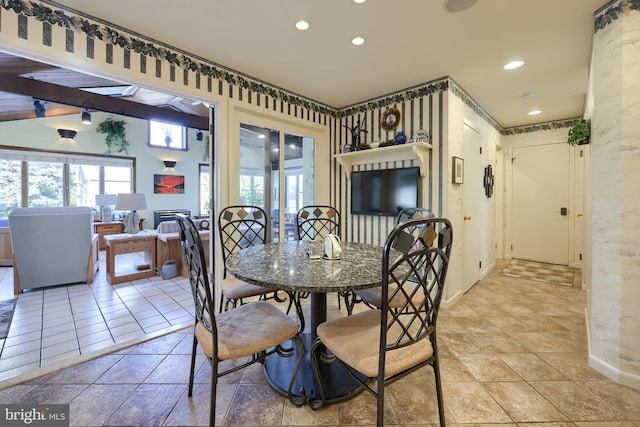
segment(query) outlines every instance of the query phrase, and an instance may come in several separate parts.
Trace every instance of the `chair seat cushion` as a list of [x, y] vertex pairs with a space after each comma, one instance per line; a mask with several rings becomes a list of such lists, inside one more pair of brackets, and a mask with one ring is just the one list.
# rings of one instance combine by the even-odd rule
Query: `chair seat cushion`
[[235, 300], [253, 296], [257, 296], [273, 292], [274, 290], [259, 286], [247, 283], [229, 275], [228, 277], [221, 282], [221, 287], [224, 297], [228, 299]]
[[[344, 362], [368, 377], [375, 378], [378, 374], [381, 310], [369, 310], [364, 312], [330, 321], [320, 324], [317, 329], [317, 335], [328, 349]], [[387, 378], [427, 360], [433, 355], [433, 349], [429, 339], [425, 338], [413, 344], [393, 350], [387, 351], [384, 377]], [[399, 336], [401, 328], [395, 324], [387, 334], [387, 343]]]
[[[274, 306], [264, 301], [255, 301], [215, 316], [218, 335], [218, 360], [227, 360], [249, 356], [273, 347], [290, 339], [298, 333], [298, 327], [297, 322]], [[195, 328], [196, 337], [206, 355], [212, 358], [213, 352], [213, 339], [212, 334], [200, 321]]]
[[[382, 304], [382, 288], [380, 286], [373, 288], [369, 288], [355, 291], [356, 294], [368, 305], [380, 308]], [[397, 293], [391, 300], [389, 304], [389, 308], [399, 308], [403, 306], [405, 302], [405, 298], [403, 293]], [[412, 299], [416, 305], [419, 305], [423, 298], [421, 295], [415, 295]], [[393, 283], [389, 283], [389, 294], [393, 294], [397, 288], [397, 284]], [[407, 287], [406, 283], [404, 287]]]

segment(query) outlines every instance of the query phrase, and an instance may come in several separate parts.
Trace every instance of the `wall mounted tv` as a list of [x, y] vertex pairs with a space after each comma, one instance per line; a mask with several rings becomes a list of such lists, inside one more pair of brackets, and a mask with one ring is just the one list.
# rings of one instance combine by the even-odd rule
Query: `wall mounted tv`
[[404, 208], [419, 206], [418, 201], [420, 177], [419, 167], [357, 171], [353, 171], [351, 175], [351, 214], [395, 215]]

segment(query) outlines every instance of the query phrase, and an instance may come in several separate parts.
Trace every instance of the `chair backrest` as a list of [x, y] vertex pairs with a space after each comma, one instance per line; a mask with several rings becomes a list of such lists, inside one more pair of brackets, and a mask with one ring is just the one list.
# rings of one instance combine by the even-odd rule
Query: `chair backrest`
[[[434, 334], [439, 308], [443, 293], [453, 238], [451, 223], [445, 218], [420, 218], [401, 223], [389, 234], [383, 250], [382, 263], [382, 285], [381, 326], [380, 353], [409, 345]], [[384, 356], [383, 363], [379, 366], [384, 367]]]
[[260, 244], [264, 244], [267, 240], [267, 229], [268, 219], [264, 210], [260, 207], [248, 205], [234, 205], [222, 209], [218, 218], [218, 225], [220, 241], [223, 255], [223, 259], [225, 263], [228, 256], [245, 248]]
[[434, 216], [433, 212], [429, 209], [425, 208], [414, 207], [412, 208], [406, 208], [401, 210], [398, 214], [396, 218], [396, 225], [404, 222], [411, 219], [426, 218], [433, 218]]
[[[180, 229], [180, 237], [183, 250], [184, 260], [188, 278], [191, 288], [195, 306], [195, 320], [207, 329], [212, 332], [212, 339], [217, 342], [217, 331], [215, 321], [215, 314], [213, 300], [209, 283], [206, 262], [205, 254], [199, 232], [193, 221], [185, 215], [177, 214], [176, 220]], [[213, 346], [214, 350], [217, 346]]]
[[340, 214], [336, 209], [330, 206], [322, 205], [309, 205], [300, 209], [296, 216], [296, 227], [298, 240], [314, 240], [323, 238], [328, 234], [334, 234], [340, 237]]

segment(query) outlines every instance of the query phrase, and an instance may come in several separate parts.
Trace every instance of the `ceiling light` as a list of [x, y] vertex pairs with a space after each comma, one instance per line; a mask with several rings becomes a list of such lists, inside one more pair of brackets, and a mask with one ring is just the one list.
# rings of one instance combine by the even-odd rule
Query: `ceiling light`
[[529, 112], [528, 115], [532, 115], [530, 116], [541, 114], [542, 111], [540, 110], [533, 110]]
[[61, 138], [65, 138], [74, 139], [77, 133], [75, 130], [63, 129], [57, 129], [58, 132]]
[[295, 25], [297, 29], [303, 31], [308, 29], [309, 28], [309, 24], [307, 21], [303, 20], [300, 20], [296, 22]]
[[477, 0], [445, 0], [444, 4], [444, 8], [446, 12], [455, 13], [462, 12], [471, 8], [476, 4]]
[[511, 62], [510, 62], [505, 65], [504, 65], [503, 69], [507, 70], [511, 70], [519, 68], [524, 65], [524, 61], [520, 60], [516, 60]]
[[92, 123], [92, 119], [91, 115], [88, 111], [87, 109], [86, 109], [81, 112], [81, 123], [88, 125], [89, 125]]
[[364, 38], [360, 37], [356, 37], [352, 40], [352, 44], [358, 46], [362, 45], [365, 41]]
[[360, 4], [364, 3], [366, 0], [353, 0], [355, 3]]

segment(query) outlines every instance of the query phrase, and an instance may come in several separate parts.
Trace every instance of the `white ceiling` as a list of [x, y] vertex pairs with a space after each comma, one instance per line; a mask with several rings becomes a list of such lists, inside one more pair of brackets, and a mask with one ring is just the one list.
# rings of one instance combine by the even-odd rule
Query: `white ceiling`
[[[504, 128], [582, 116], [587, 87], [594, 14], [607, 0], [479, 0], [471, 9], [457, 13], [446, 12], [442, 0], [368, 0], [361, 5], [349, 0], [189, 0], [178, 2], [171, 0], [111, 0], [107, 1], [59, 0], [58, 4], [70, 7], [127, 29], [335, 108], [340, 108], [449, 75]], [[501, 66], [514, 59], [524, 59], [525, 65], [518, 70], [504, 71]], [[302, 17], [312, 26], [305, 32], [297, 31], [293, 24]], [[364, 45], [355, 48], [350, 41], [354, 36], [362, 36], [367, 40]], [[533, 117], [526, 114], [533, 109], [542, 109], [542, 114]]]

